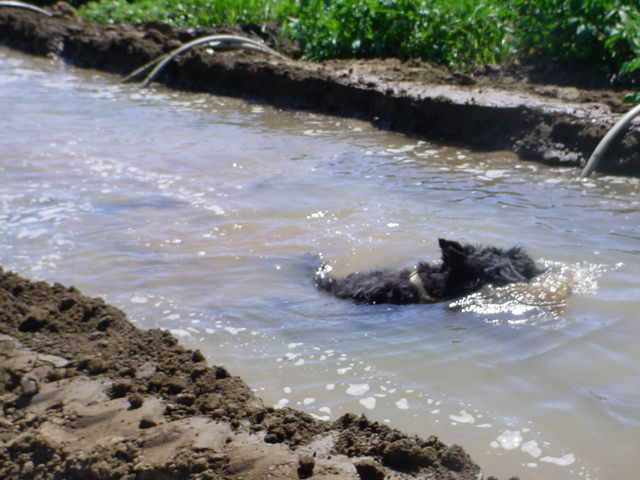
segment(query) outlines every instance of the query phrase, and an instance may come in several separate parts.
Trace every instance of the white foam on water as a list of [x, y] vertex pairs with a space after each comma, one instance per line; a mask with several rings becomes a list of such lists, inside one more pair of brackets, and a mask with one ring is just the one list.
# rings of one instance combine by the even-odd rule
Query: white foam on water
[[533, 457], [538, 458], [541, 454], [542, 453], [540, 448], [535, 440], [531, 440], [522, 444], [521, 449], [523, 452], [527, 453]]
[[274, 404], [274, 408], [276, 409], [280, 409], [284, 408], [288, 403], [289, 405], [289, 400], [285, 398], [283, 398]]
[[190, 337], [192, 334], [188, 330], [184, 329], [171, 329], [168, 331], [174, 335], [181, 338]]
[[369, 384], [350, 384], [346, 391], [347, 395], [359, 396], [363, 395], [368, 392], [370, 388]]
[[464, 410], [461, 410], [458, 415], [451, 414], [449, 417], [452, 420], [458, 423], [472, 424], [475, 423], [475, 418], [470, 414]]
[[246, 331], [247, 329], [243, 327], [232, 327], [228, 326], [223, 329], [232, 335], [236, 335], [241, 332]]
[[506, 450], [512, 450], [518, 448], [522, 443], [523, 438], [520, 431], [516, 431], [506, 430], [497, 437], [495, 441], [492, 441], [490, 445], [494, 448], [502, 448]]
[[568, 466], [572, 465], [575, 461], [575, 455], [571, 453], [567, 454], [562, 456], [563, 457], [558, 457], [546, 456], [539, 459], [542, 462], [551, 463], [560, 466]]
[[376, 399], [373, 397], [365, 397], [367, 398], [360, 399], [359, 402], [362, 405], [366, 408], [371, 410], [375, 408], [376, 406]]
[[329, 421], [331, 417], [328, 415], [318, 415], [314, 413], [310, 413], [310, 415], [314, 418], [318, 420], [325, 421]]

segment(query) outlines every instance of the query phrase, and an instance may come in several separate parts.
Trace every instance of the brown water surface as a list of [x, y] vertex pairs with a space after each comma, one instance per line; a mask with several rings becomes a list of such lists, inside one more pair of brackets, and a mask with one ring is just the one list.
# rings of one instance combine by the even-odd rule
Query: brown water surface
[[[120, 85], [116, 78], [1, 49], [0, 59], [0, 264], [24, 275], [73, 285], [122, 307], [139, 326], [168, 328], [242, 377], [270, 404], [293, 406], [327, 419], [352, 410], [420, 435], [439, 434], [445, 442], [461, 442], [488, 473], [550, 479], [584, 478], [593, 479], [632, 478], [637, 473], [640, 442], [640, 323], [637, 319], [640, 272], [640, 182], [636, 179], [607, 177], [576, 181], [577, 171], [526, 163], [505, 152], [476, 152], [377, 130], [360, 121], [278, 110], [234, 99]], [[438, 258], [437, 237], [505, 246], [522, 244], [550, 270], [532, 286], [491, 289], [451, 304], [400, 306], [365, 306], [337, 300], [314, 289], [311, 277], [322, 256], [339, 273], [375, 267], [404, 267], [419, 259]]]

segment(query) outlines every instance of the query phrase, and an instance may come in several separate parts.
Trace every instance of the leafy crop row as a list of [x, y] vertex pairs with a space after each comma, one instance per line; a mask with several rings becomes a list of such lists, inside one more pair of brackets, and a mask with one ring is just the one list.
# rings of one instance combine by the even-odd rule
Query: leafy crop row
[[288, 35], [299, 43], [306, 58], [317, 59], [359, 57], [382, 57], [421, 58], [428, 61], [461, 67], [487, 63], [498, 63], [518, 55], [536, 55], [554, 60], [586, 63], [611, 75], [640, 69], [640, 3], [635, 0], [242, 0], [101, 0], [84, 5], [80, 11], [85, 17], [102, 23], [125, 22], [139, 23], [154, 20], [185, 26], [231, 24], [242, 22], [276, 22], [283, 27], [283, 35]]

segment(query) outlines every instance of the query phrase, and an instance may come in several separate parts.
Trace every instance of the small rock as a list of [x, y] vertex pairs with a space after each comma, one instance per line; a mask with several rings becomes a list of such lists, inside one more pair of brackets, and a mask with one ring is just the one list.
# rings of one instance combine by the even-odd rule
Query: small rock
[[33, 397], [35, 395], [39, 392], [39, 386], [37, 380], [27, 376], [25, 376], [21, 379], [20, 386], [22, 394], [29, 397]]
[[301, 455], [299, 458], [298, 472], [298, 476], [300, 479], [304, 479], [308, 478], [312, 476], [315, 465], [315, 460], [312, 456], [308, 455]]
[[190, 406], [194, 404], [196, 397], [192, 394], [184, 393], [180, 393], [176, 398], [176, 402], [181, 405]]
[[58, 307], [59, 311], [62, 312], [66, 311], [70, 309], [77, 303], [76, 300], [70, 297], [68, 297], [61, 300]]
[[22, 467], [22, 474], [25, 475], [30, 475], [33, 473], [34, 469], [34, 465], [32, 461], [28, 461], [24, 463]]
[[433, 448], [429, 447], [423, 448], [408, 439], [400, 439], [388, 444], [385, 448], [383, 454], [383, 463], [387, 465], [405, 470], [413, 470], [419, 467], [432, 465], [437, 459], [437, 454]]
[[138, 394], [133, 394], [128, 396], [129, 405], [130, 405], [129, 409], [132, 410], [140, 408], [143, 404], [144, 400], [142, 396]]
[[126, 381], [118, 381], [113, 383], [111, 387], [109, 392], [110, 398], [114, 399], [119, 398], [125, 397], [131, 388], [131, 384]]
[[370, 459], [363, 459], [354, 464], [354, 465], [359, 476], [361, 480], [384, 480], [385, 475], [382, 467], [376, 462]]
[[72, 17], [76, 15], [76, 11], [73, 6], [68, 3], [63, 1], [59, 1], [54, 5], [53, 9], [56, 14], [62, 16], [68, 16]]
[[155, 427], [158, 423], [152, 419], [152, 418], [148, 416], [144, 416], [140, 421], [139, 426], [139, 428], [144, 429]]
[[192, 355], [192, 361], [195, 362], [201, 362], [205, 360], [205, 358], [201, 351], [199, 350], [195, 350]]
[[464, 450], [463, 448], [458, 445], [452, 445], [445, 450], [442, 455], [441, 460], [442, 465], [454, 471], [461, 471], [467, 467], [474, 465], [469, 456]]

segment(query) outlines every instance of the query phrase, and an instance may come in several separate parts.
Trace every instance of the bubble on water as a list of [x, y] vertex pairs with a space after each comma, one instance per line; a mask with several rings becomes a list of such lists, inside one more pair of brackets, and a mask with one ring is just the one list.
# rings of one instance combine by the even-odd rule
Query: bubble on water
[[246, 331], [247, 329], [243, 327], [232, 327], [228, 326], [223, 329], [232, 335], [236, 335], [241, 332]]
[[386, 152], [392, 153], [393, 154], [410, 152], [414, 150], [415, 149], [417, 145], [413, 144], [415, 145], [407, 145], [396, 148], [386, 148]]
[[464, 410], [461, 410], [458, 415], [454, 415], [454, 414], [449, 415], [449, 418], [455, 422], [460, 423], [464, 423], [471, 424], [475, 423], [475, 418], [470, 414]]
[[169, 329], [169, 332], [174, 335], [181, 338], [187, 337], [191, 337], [191, 332], [185, 329]]
[[289, 402], [289, 400], [285, 398], [283, 398], [274, 404], [274, 408], [277, 409], [281, 409], [285, 407]]
[[326, 415], [323, 416], [312, 413], [310, 413], [311, 416], [316, 419], [322, 421], [326, 421], [330, 420], [330, 416]]
[[346, 391], [347, 395], [359, 396], [363, 395], [369, 391], [371, 387], [367, 384], [350, 384]]
[[560, 466], [567, 466], [572, 465], [575, 461], [575, 454], [570, 453], [560, 457], [545, 456], [539, 459], [542, 462], [551, 463]]
[[368, 409], [374, 409], [376, 405], [376, 399], [373, 397], [365, 397], [367, 398], [360, 399], [359, 402], [363, 406]]
[[490, 445], [494, 448], [502, 448], [506, 450], [512, 450], [518, 448], [522, 443], [523, 438], [520, 431], [516, 431], [506, 430], [497, 437], [496, 441], [492, 441]]
[[538, 444], [535, 440], [531, 440], [522, 444], [521, 449], [523, 452], [527, 453], [532, 456], [532, 457], [537, 458], [541, 455], [541, 450]]

